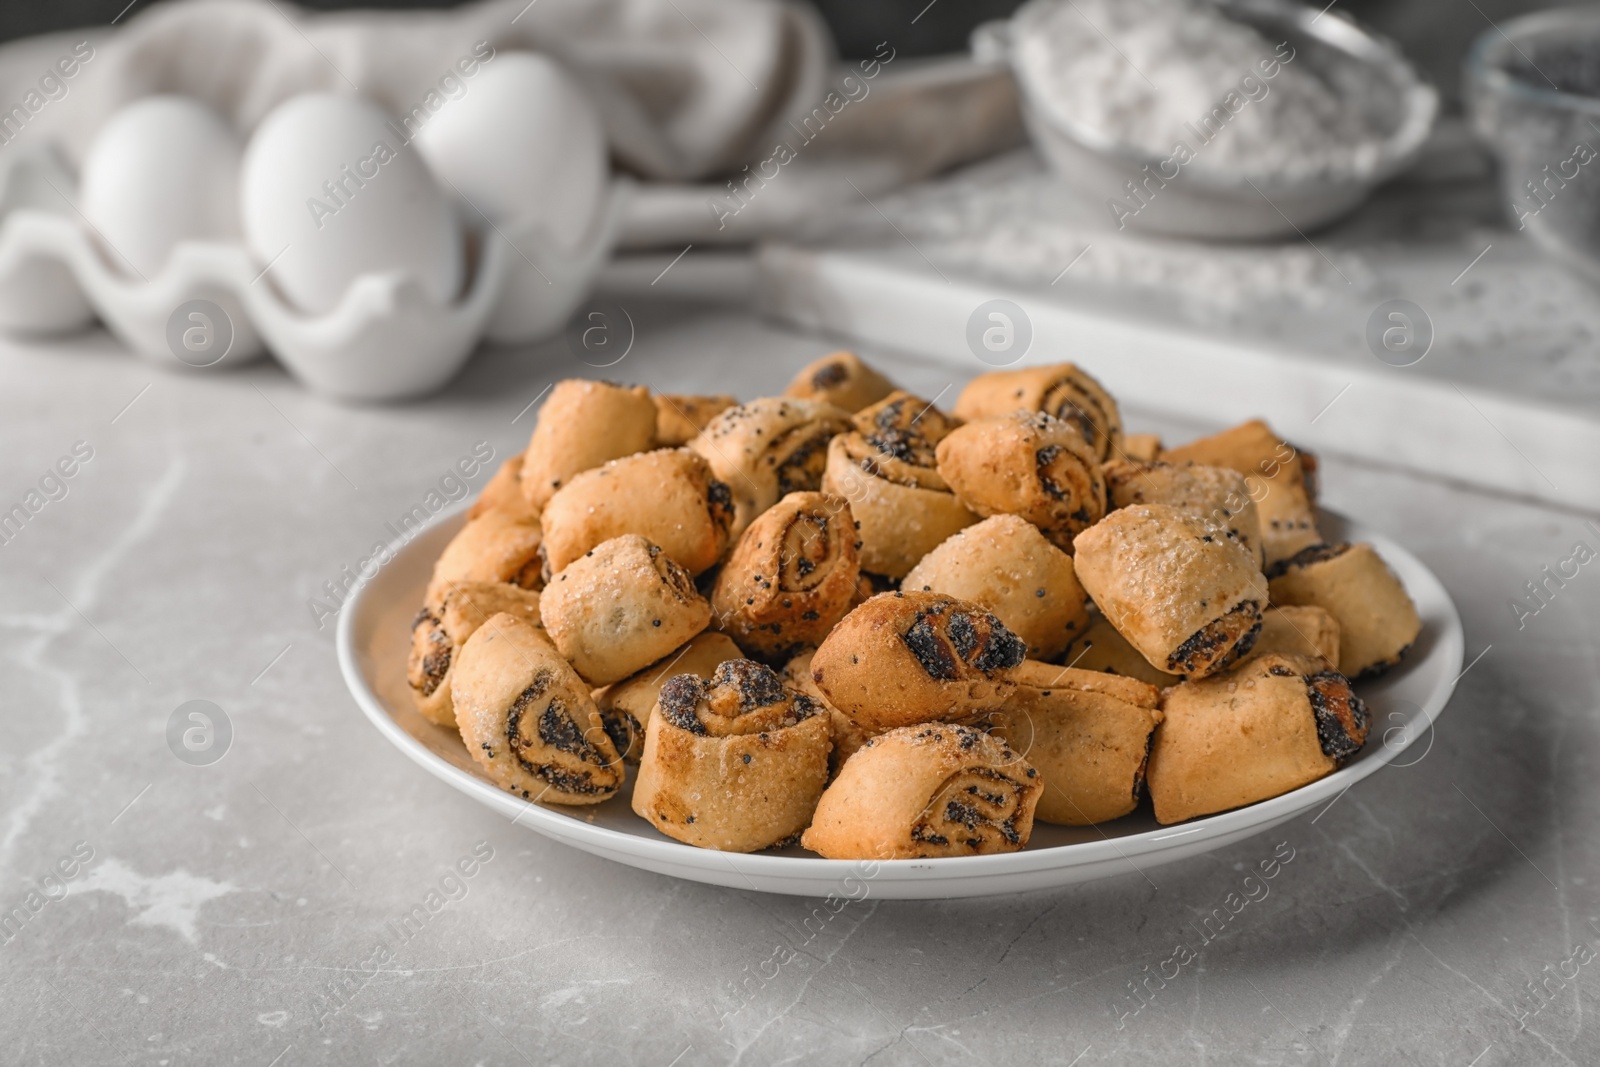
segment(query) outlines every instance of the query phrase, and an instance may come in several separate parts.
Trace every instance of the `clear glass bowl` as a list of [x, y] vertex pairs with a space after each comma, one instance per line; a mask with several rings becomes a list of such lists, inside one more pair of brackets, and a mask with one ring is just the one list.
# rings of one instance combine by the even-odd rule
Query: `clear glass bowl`
[[1600, 7], [1555, 9], [1518, 18], [1480, 34], [1465, 59], [1464, 88], [1473, 127], [1499, 160], [1502, 193], [1512, 227], [1527, 233], [1539, 246], [1595, 280], [1600, 282]]

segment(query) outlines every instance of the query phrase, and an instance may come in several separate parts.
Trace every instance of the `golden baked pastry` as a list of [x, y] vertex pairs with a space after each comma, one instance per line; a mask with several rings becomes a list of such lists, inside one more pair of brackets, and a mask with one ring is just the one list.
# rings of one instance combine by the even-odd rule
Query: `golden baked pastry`
[[1279, 796], [1328, 774], [1364, 746], [1371, 717], [1342, 674], [1322, 668], [1321, 662], [1280, 654], [1253, 658], [1227, 674], [1181, 684], [1162, 693], [1163, 720], [1156, 732], [1146, 776], [1157, 820], [1165, 825]]
[[1341, 639], [1339, 623], [1330, 613], [1319, 607], [1308, 605], [1270, 606], [1263, 614], [1262, 628], [1251, 655], [1280, 653], [1318, 660], [1328, 669], [1339, 668]]
[[521, 491], [520, 474], [525, 454], [519, 452], [506, 460], [486, 484], [467, 511], [468, 520], [474, 519], [491, 510], [499, 510], [524, 521], [538, 521], [538, 510], [531, 505]]
[[812, 659], [813, 678], [830, 703], [869, 733], [915, 723], [966, 718], [1006, 700], [1014, 687], [1009, 675], [1025, 656], [1025, 644], [993, 615], [979, 606], [937, 593], [906, 591], [876, 595], [849, 613], [826, 638]]
[[716, 416], [687, 446], [706, 459], [717, 478], [728, 485], [736, 513], [730, 534], [735, 541], [757, 516], [790, 492], [817, 490], [820, 484], [829, 439], [849, 427], [849, 414], [822, 401], [776, 397], [761, 398], [730, 408]]
[[711, 678], [717, 666], [726, 661], [743, 658], [743, 653], [731, 639], [720, 633], [702, 632], [678, 649], [623, 680], [595, 690], [592, 695], [600, 712], [607, 731], [625, 760], [638, 763], [644, 745], [644, 726], [664, 684], [678, 674], [692, 674], [705, 679]]
[[830, 720], [833, 747], [830, 757], [830, 780], [837, 775], [839, 769], [871, 736], [830, 703], [817, 685], [812, 675], [812, 660], [816, 650], [808, 649], [797, 654], [785, 665], [782, 676], [785, 685], [812, 698], [824, 709]]
[[712, 615], [709, 603], [698, 593], [690, 573], [669, 557], [662, 548], [634, 533], [604, 541], [554, 576], [540, 596], [540, 614], [554, 646], [593, 687], [622, 680], [665, 656], [706, 628]]
[[1161, 720], [1158, 689], [1134, 679], [1029, 661], [1017, 669], [1018, 690], [1007, 703], [986, 715], [988, 727], [1036, 768], [1044, 787], [1035, 815], [1038, 820], [1069, 826], [1093, 825], [1132, 813], [1140, 796], [1152, 734]]
[[799, 649], [816, 646], [855, 604], [860, 574], [857, 534], [849, 505], [844, 500], [817, 492], [790, 493], [760, 515], [746, 530], [718, 574], [710, 596], [714, 627], [732, 637], [750, 657], [781, 665]]
[[1264, 549], [1259, 515], [1245, 476], [1230, 468], [1162, 462], [1136, 463], [1116, 458], [1103, 467], [1111, 507], [1118, 508], [1138, 504], [1163, 504], [1177, 507], [1203, 515], [1233, 531], [1252, 552], [1259, 568], [1264, 563]]
[[1259, 515], [1266, 566], [1271, 566], [1323, 540], [1317, 528], [1311, 485], [1306, 473], [1308, 456], [1281, 439], [1262, 420], [1254, 420], [1165, 452], [1161, 458], [1171, 463], [1191, 463], [1229, 468], [1245, 475]]
[[1250, 552], [1236, 536], [1203, 517], [1168, 505], [1136, 505], [1117, 510], [1076, 538], [1075, 572], [1102, 614], [1155, 668], [1193, 678], [1215, 673], [1247, 654], [1255, 642], [1267, 602], [1266, 583]]
[[823, 401], [849, 412], [855, 412], [886, 397], [894, 388], [891, 382], [851, 352], [842, 350], [820, 358], [802, 368], [784, 390], [783, 396]]
[[523, 494], [534, 510], [541, 510], [552, 495], [577, 474], [612, 460], [655, 447], [656, 407], [647, 388], [583, 379], [568, 379], [556, 383], [541, 408], [524, 457], [520, 480]]
[[542, 633], [538, 593], [503, 582], [462, 582], [447, 589], [437, 606], [424, 606], [412, 622], [412, 650], [407, 663], [407, 677], [418, 711], [431, 722], [451, 728], [456, 725], [449, 683], [460, 646], [489, 618], [503, 612], [521, 619]]
[[1105, 515], [1106, 487], [1097, 458], [1073, 426], [1044, 412], [1019, 411], [977, 420], [951, 431], [936, 447], [938, 470], [959, 500], [978, 515], [1016, 514], [1035, 524], [1053, 544], [1070, 553], [1074, 537]]
[[951, 431], [962, 424], [961, 420], [945, 413], [928, 401], [902, 390], [895, 390], [881, 400], [856, 412], [851, 419], [854, 430], [868, 437], [895, 431], [915, 435], [931, 445], [935, 445]]
[[830, 732], [827, 717], [811, 698], [786, 688], [772, 669], [748, 659], [720, 663], [709, 681], [692, 674], [679, 674], [665, 683], [648, 722], [645, 746], [632, 797], [633, 810], [667, 836], [699, 847], [749, 853], [776, 845], [796, 836], [810, 821], [827, 779]]
[[898, 728], [873, 738], [847, 762], [817, 804], [814, 820], [801, 838], [803, 846], [831, 859], [897, 859], [989, 854], [1017, 851], [1028, 843], [1042, 786], [1037, 771], [1000, 739], [976, 729], [948, 723], [925, 723]]
[[1274, 567], [1270, 583], [1271, 599], [1275, 605], [1312, 605], [1323, 608], [1337, 620], [1339, 636], [1338, 670], [1352, 678], [1375, 676], [1398, 663], [1419, 635], [1422, 622], [1403, 584], [1369, 543], [1312, 546]]
[[505, 582], [538, 592], [543, 584], [540, 554], [542, 540], [540, 523], [505, 511], [491, 509], [466, 523], [447, 545], [436, 562], [425, 596], [425, 605], [438, 606], [449, 589], [459, 584], [479, 582]]
[[729, 487], [713, 475], [710, 465], [696, 453], [682, 448], [655, 450], [615, 460], [575, 476], [547, 502], [541, 520], [546, 576], [557, 573], [601, 542], [625, 534], [637, 534], [661, 546], [671, 558], [697, 576], [717, 563], [728, 545], [733, 514]]
[[1123, 435], [1122, 419], [1116, 403], [1094, 378], [1071, 362], [1052, 365], [986, 373], [971, 381], [960, 395], [954, 409], [956, 416], [969, 421], [1008, 414], [1019, 409], [1046, 413], [1071, 425], [1091, 447], [1093, 458], [1102, 462], [1120, 454]]
[[503, 612], [486, 620], [461, 647], [451, 682], [456, 721], [467, 749], [493, 783], [528, 800], [574, 805], [595, 804], [612, 797], [623, 782], [623, 765], [586, 687], [565, 660], [525, 620]]
[[1087, 628], [1067, 649], [1060, 659], [1064, 665], [1080, 669], [1111, 674], [1138, 680], [1160, 689], [1182, 681], [1181, 676], [1157, 669], [1135, 648], [1116, 629], [1098, 610], [1091, 610]]
[[656, 443], [659, 447], [676, 447], [685, 446], [698, 435], [715, 416], [738, 404], [737, 398], [727, 395], [654, 394], [653, 399], [657, 410]]
[[957, 499], [937, 470], [934, 447], [920, 435], [895, 429], [869, 436], [856, 431], [839, 434], [829, 443], [822, 491], [848, 500], [857, 523], [861, 542], [861, 566], [864, 571], [894, 579], [902, 578], [922, 556], [962, 528], [978, 521], [978, 516]]
[[1029, 656], [1036, 659], [1054, 659], [1088, 626], [1087, 597], [1076, 578], [1071, 557], [1049, 542], [1035, 525], [1016, 515], [995, 515], [956, 533], [923, 557], [901, 582], [904, 589], [942, 593], [985, 607], [1026, 643]]

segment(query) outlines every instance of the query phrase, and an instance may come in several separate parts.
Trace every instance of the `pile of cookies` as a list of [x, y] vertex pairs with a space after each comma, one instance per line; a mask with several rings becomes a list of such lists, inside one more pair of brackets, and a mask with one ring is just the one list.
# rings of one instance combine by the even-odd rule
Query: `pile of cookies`
[[1326, 543], [1316, 525], [1316, 461], [1255, 421], [1170, 450], [1150, 435], [1125, 434], [1116, 401], [1072, 363], [988, 373], [967, 384], [950, 413], [897, 388], [851, 353], [839, 351], [804, 368], [779, 397], [678, 396], [583, 379], [555, 385], [525, 450], [496, 473], [439, 559], [414, 624], [408, 678], [421, 714], [458, 732], [488, 778], [528, 801], [587, 806], [617, 796], [633, 763], [632, 810], [665, 835], [699, 847], [748, 852], [798, 842], [828, 858], [938, 857], [1012, 851], [1026, 846], [1035, 820], [1080, 827], [1127, 816], [1148, 791], [1156, 819], [1168, 824], [1274, 797], [1328, 774], [1365, 745], [1370, 717], [1349, 681], [1395, 666], [1418, 635], [1421, 622], [1403, 586], [1369, 544]]

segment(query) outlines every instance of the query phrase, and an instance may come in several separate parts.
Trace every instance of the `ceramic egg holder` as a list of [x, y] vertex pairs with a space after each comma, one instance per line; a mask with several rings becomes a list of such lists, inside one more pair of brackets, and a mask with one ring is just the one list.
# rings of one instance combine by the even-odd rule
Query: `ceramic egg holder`
[[388, 401], [423, 395], [441, 387], [459, 372], [481, 338], [500, 344], [525, 344], [558, 332], [583, 299], [611, 251], [628, 186], [613, 181], [588, 233], [571, 249], [563, 249], [537, 224], [466, 225], [467, 281], [457, 301], [442, 306], [410, 272], [378, 272], [357, 277], [332, 312], [311, 316], [286, 301], [242, 243], [185, 241], [176, 245], [158, 275], [141, 279], [107, 249], [75, 208], [76, 180], [51, 145], [9, 150], [0, 160], [0, 334], [23, 337], [68, 334], [88, 329], [96, 316], [137, 354], [165, 366], [195, 369], [175, 355], [168, 341], [168, 324], [177, 308], [192, 300], [209, 300], [225, 310], [232, 325], [233, 341], [215, 368], [245, 363], [269, 351], [313, 392], [348, 401]]

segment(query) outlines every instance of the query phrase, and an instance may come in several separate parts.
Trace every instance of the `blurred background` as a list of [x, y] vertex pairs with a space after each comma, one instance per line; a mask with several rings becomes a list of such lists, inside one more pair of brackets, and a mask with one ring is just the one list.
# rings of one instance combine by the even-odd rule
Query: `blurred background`
[[[971, 30], [983, 21], [1009, 16], [1021, 0], [938, 0], [930, 7], [925, 0], [816, 0], [815, 5], [825, 18], [845, 58], [868, 56], [876, 42], [893, 37], [904, 54], [917, 56], [964, 50]], [[1397, 41], [1449, 98], [1455, 99], [1461, 58], [1471, 40], [1492, 20], [1497, 21], [1547, 6], [1535, 0], [1478, 0], [1473, 4], [1456, 0], [1341, 0], [1338, 7]], [[0, 41], [59, 30], [104, 26], [129, 7], [125, 0], [54, 0], [47, 4], [12, 3], [0, 6]], [[353, 5], [314, 0], [299, 6], [322, 11], [374, 8], [397, 10], [450, 7], [454, 4], [401, 1]], [[150, 0], [138, 0], [128, 15], [152, 6]], [[915, 24], [908, 22], [921, 12]]]

